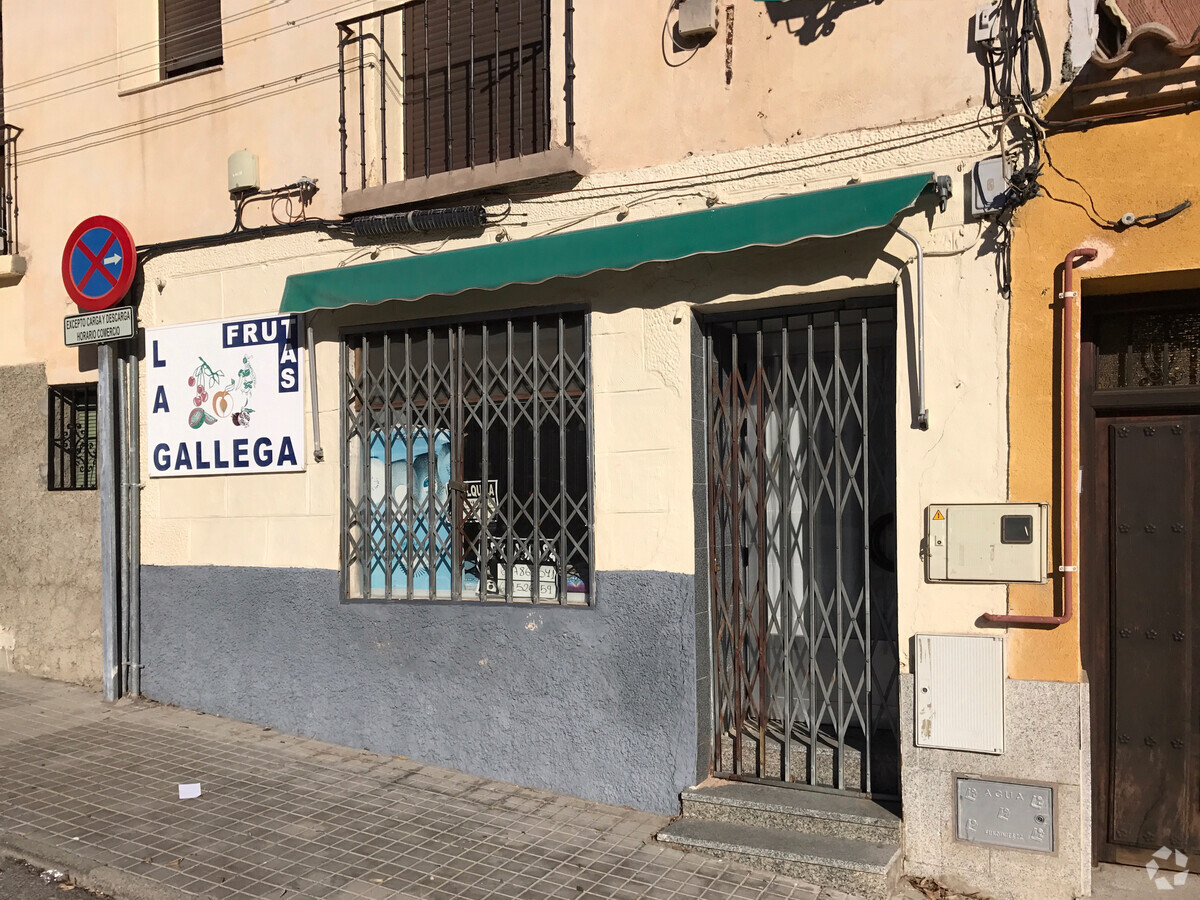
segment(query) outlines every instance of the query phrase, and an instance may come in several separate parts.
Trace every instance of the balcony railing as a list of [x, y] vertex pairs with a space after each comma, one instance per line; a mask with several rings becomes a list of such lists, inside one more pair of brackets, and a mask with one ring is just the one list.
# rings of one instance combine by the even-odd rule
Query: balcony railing
[[17, 158], [17, 140], [23, 129], [7, 124], [3, 128], [0, 152], [3, 156], [3, 192], [0, 198], [0, 255], [14, 255], [18, 253]]
[[[391, 7], [339, 22], [339, 54], [341, 175], [342, 193], [543, 153], [556, 143], [569, 147], [572, 141], [571, 85], [573, 78], [570, 20], [572, 1], [564, 3], [563, 48], [551, 48], [551, 0], [406, 0]], [[552, 58], [560, 61], [564, 130], [555, 136], [555, 87]]]

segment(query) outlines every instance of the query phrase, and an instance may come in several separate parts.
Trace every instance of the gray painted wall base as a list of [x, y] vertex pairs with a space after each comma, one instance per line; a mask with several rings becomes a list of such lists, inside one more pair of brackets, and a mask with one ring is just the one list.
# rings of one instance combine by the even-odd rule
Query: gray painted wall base
[[270, 726], [285, 731], [595, 800], [668, 814], [679, 813], [679, 791], [696, 781], [697, 735], [694, 584], [692, 576], [653, 572], [599, 572], [597, 609], [579, 609], [417, 604], [351, 604], [340, 602], [337, 572], [302, 569], [143, 566], [142, 594], [143, 692], [151, 699]]

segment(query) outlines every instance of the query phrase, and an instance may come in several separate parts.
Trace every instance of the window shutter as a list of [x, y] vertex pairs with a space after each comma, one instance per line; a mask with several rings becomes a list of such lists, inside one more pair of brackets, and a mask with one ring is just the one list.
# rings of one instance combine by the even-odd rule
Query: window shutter
[[545, 151], [549, 103], [545, 89], [546, 54], [543, 39], [543, 19], [546, 0], [424, 0], [403, 10], [405, 178], [420, 177]]
[[160, 53], [162, 78], [167, 78], [222, 63], [221, 0], [162, 0]]

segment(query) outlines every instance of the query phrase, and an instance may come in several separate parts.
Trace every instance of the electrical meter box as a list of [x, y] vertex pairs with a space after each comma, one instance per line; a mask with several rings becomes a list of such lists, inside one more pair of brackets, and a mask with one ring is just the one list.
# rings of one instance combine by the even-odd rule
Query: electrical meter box
[[925, 536], [926, 581], [931, 582], [1006, 583], [1046, 583], [1048, 563], [1047, 536], [1048, 505], [1044, 503], [1008, 503], [1004, 504], [953, 504], [933, 505], [926, 508]]

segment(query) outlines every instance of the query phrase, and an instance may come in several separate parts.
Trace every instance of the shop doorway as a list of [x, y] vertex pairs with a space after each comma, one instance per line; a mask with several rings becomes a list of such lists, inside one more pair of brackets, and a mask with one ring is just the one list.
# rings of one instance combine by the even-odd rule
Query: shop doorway
[[[1098, 860], [1143, 866], [1163, 846], [1189, 855], [1200, 850], [1200, 649], [1194, 629], [1200, 624], [1200, 521], [1200, 295], [1163, 294], [1107, 299], [1090, 305], [1084, 322], [1081, 382], [1084, 485], [1081, 619], [1084, 638], [1084, 660], [1091, 684], [1095, 848]], [[1171, 869], [1175, 854], [1157, 864]]]
[[709, 518], [714, 680], [714, 770], [718, 776], [881, 797], [898, 795], [898, 670], [895, 559], [895, 312], [891, 301], [770, 311], [707, 321]]

